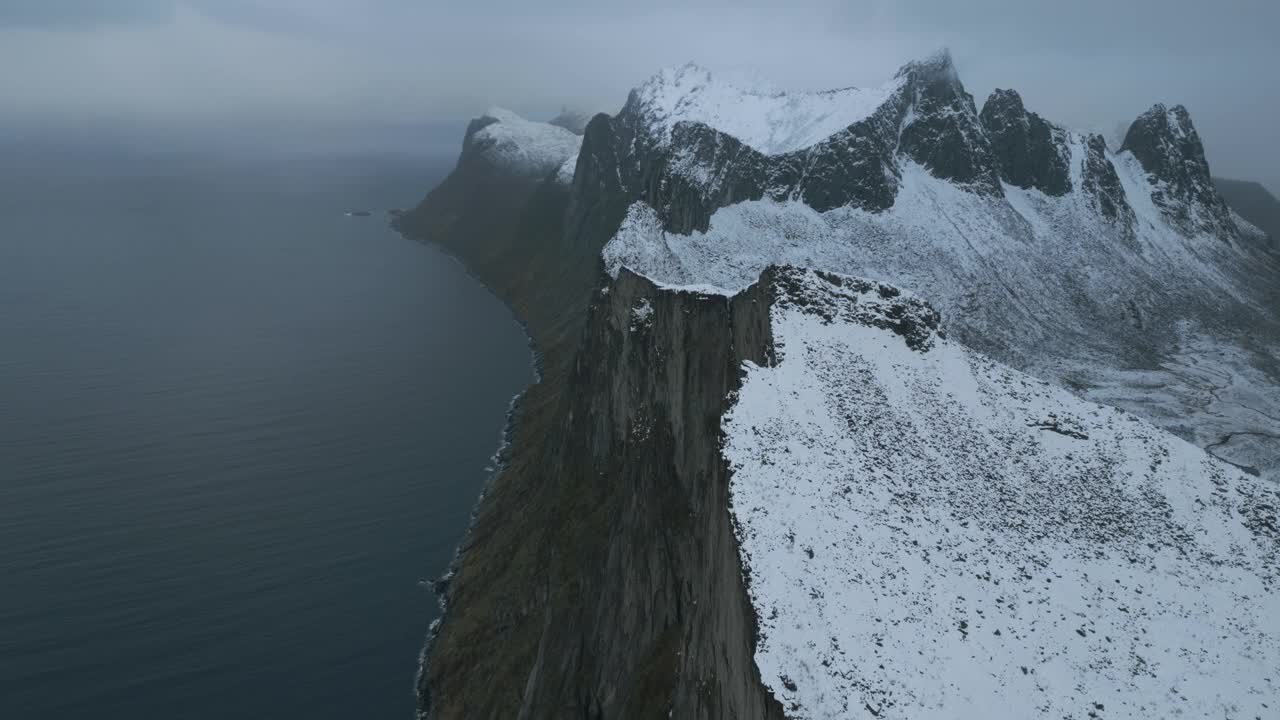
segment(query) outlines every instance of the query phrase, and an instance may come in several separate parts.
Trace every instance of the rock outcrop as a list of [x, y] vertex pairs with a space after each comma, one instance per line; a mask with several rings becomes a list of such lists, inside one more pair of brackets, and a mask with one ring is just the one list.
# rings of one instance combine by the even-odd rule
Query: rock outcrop
[[1154, 200], [1172, 221], [1185, 230], [1213, 235], [1232, 240], [1238, 231], [1223, 200], [1214, 186], [1202, 143], [1186, 108], [1180, 104], [1168, 109], [1164, 104], [1157, 104], [1136, 119], [1129, 129], [1121, 149], [1132, 153], [1149, 175]]
[[1037, 114], [1026, 110], [1017, 91], [996, 89], [984, 104], [981, 114], [982, 125], [990, 142], [1004, 181], [1022, 188], [1036, 188], [1050, 196], [1062, 196], [1072, 189], [1068, 164], [1070, 159], [1065, 131], [1051, 125]]
[[1085, 155], [1081, 171], [1083, 188], [1093, 208], [1103, 217], [1113, 221], [1119, 221], [1124, 228], [1132, 228], [1136, 218], [1114, 165], [1108, 155], [1108, 149], [1105, 139], [1100, 134], [1090, 134], [1084, 137]]
[[964, 88], [949, 53], [944, 51], [925, 61], [909, 64], [899, 71], [899, 77], [904, 79], [910, 103], [907, 109], [909, 116], [901, 125], [899, 151], [926, 168], [936, 177], [956, 183], [979, 194], [998, 197], [1002, 195], [995, 159], [988, 139], [983, 131], [973, 98]]

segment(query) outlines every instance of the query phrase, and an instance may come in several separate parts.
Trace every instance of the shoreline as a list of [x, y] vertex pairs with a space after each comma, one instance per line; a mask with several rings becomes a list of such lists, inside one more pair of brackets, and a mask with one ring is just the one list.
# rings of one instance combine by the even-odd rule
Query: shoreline
[[[504, 416], [497, 445], [485, 468], [486, 474], [479, 491], [472, 504], [466, 527], [459, 538], [449, 563], [439, 575], [421, 580], [419, 584], [428, 587], [435, 598], [439, 613], [429, 626], [419, 652], [418, 666], [414, 676], [414, 692], [417, 697], [426, 686], [425, 679], [429, 658], [449, 611], [448, 592], [450, 583], [456, 576], [464, 559], [465, 552], [473, 538], [478, 518], [494, 485], [509, 468], [519, 435], [520, 422], [525, 413], [527, 400], [531, 391], [545, 381], [544, 358], [528, 322], [522, 318], [509, 300], [486, 280], [461, 254], [440, 242], [414, 236], [399, 224], [400, 216], [396, 215], [389, 222], [390, 229], [404, 239], [419, 245], [427, 246], [453, 261], [474, 281], [502, 304], [526, 338], [533, 378], [521, 391], [512, 396]], [[417, 717], [425, 717], [419, 702]]]

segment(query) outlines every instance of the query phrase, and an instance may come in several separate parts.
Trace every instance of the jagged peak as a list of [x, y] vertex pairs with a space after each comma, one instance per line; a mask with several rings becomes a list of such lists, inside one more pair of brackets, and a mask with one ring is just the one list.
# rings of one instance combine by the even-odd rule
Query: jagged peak
[[1084, 130], [1073, 133], [1081, 138], [1084, 144], [1088, 147], [1098, 152], [1105, 153], [1111, 150], [1109, 141], [1107, 137], [1104, 133], [1090, 130]]
[[1072, 190], [1067, 134], [1035, 113], [1027, 110], [1020, 95], [1014, 90], [997, 89], [993, 91], [983, 106], [979, 118], [999, 165], [1001, 176], [1005, 182], [1024, 188], [1036, 188], [1050, 195], [1064, 195]]
[[1171, 220], [1185, 231], [1207, 233], [1228, 239], [1238, 234], [1238, 230], [1225, 203], [1213, 184], [1211, 173], [1200, 137], [1185, 106], [1179, 105], [1168, 107], [1162, 103], [1157, 103], [1137, 118], [1127, 132], [1120, 152], [1131, 154], [1150, 177], [1153, 187], [1153, 198]]
[[1200, 141], [1189, 111], [1184, 105], [1179, 104], [1169, 107], [1162, 103], [1157, 103], [1137, 117], [1129, 127], [1120, 150], [1138, 150], [1135, 154], [1142, 160], [1139, 147], [1144, 139], [1164, 138], [1170, 141], [1187, 139], [1199, 146]]
[[982, 110], [985, 114], [988, 107], [997, 108], [1007, 108], [1025, 113], [1026, 111], [1025, 105], [1020, 93], [1012, 89], [995, 88], [988, 97], [983, 106]]
[[898, 74], [898, 81], [903, 83], [911, 107], [901, 126], [898, 147], [901, 152], [928, 169], [936, 177], [952, 181], [978, 194], [997, 197], [1003, 194], [999, 180], [999, 171], [988, 139], [983, 131], [975, 103], [961, 82], [949, 52], [945, 49], [925, 59], [906, 64]]
[[960, 85], [960, 79], [949, 48], [943, 47], [927, 57], [904, 64], [896, 73], [895, 78], [914, 78], [927, 81], [942, 80], [951, 84]]

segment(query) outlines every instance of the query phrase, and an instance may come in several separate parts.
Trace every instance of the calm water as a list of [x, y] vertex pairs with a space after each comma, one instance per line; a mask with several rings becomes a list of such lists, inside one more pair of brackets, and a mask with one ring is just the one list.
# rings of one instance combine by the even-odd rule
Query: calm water
[[511, 397], [532, 379], [526, 340], [506, 310], [441, 252], [396, 237], [380, 217], [344, 218], [347, 209], [411, 206], [443, 170], [404, 160], [314, 158], [261, 167], [159, 162], [102, 172], [12, 171], [0, 180], [0, 718], [409, 718], [419, 647], [437, 606], [418, 581], [443, 571], [464, 529]]

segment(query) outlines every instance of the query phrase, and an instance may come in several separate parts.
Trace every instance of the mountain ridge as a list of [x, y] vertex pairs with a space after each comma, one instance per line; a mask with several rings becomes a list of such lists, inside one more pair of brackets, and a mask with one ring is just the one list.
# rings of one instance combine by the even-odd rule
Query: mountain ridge
[[[613, 122], [619, 147], [601, 156], [618, 158], [619, 187], [655, 212], [631, 211], [619, 232], [606, 246], [604, 254], [663, 283], [744, 286], [769, 262], [797, 262], [836, 271], [873, 274], [904, 287], [927, 287], [967, 342], [1009, 363], [1059, 382], [1097, 388], [1093, 397], [1154, 418], [1207, 448], [1228, 434], [1264, 432], [1259, 420], [1222, 422], [1223, 404], [1204, 398], [1202, 377], [1165, 367], [1187, 347], [1201, 347], [1204, 333], [1223, 335], [1259, 334], [1264, 380], [1255, 379], [1252, 367], [1227, 372], [1252, 378], [1242, 392], [1259, 417], [1280, 415], [1273, 364], [1280, 341], [1275, 258], [1259, 250], [1258, 231], [1232, 214], [1213, 186], [1202, 145], [1185, 109], [1157, 105], [1134, 121], [1125, 147], [1113, 153], [1100, 136], [1069, 132], [1027, 111], [1013, 91], [994, 92], [980, 116], [945, 54], [922, 63], [908, 64], [897, 76], [908, 79], [883, 106], [858, 123], [807, 150], [802, 164], [789, 156], [761, 159], [715, 129], [672, 127], [674, 146], [645, 151], [643, 164], [627, 159], [635, 136], [661, 136], [662, 129], [634, 129], [645, 117], [629, 104]], [[1252, 446], [1236, 451], [1216, 444], [1213, 451], [1247, 467], [1261, 460], [1276, 473], [1278, 452]], [[1171, 388], [1157, 396], [1140, 388], [1153, 381]], [[1110, 356], [1101, 366], [1080, 353]], [[1043, 353], [1038, 346], [1048, 338], [1059, 347]], [[1257, 352], [1255, 339], [1231, 340]], [[979, 313], [955, 312], [976, 302]], [[1217, 362], [1197, 355], [1194, 363]]]
[[[993, 147], [994, 110], [986, 124], [946, 53], [904, 67], [887, 102], [821, 142], [774, 156], [703, 122], [686, 119], [654, 127], [633, 93], [619, 115], [596, 115], [587, 124], [579, 149], [539, 178], [506, 176], [486, 163], [467, 163], [398, 223], [411, 236], [438, 242], [459, 256], [521, 315], [543, 360], [543, 373], [513, 414], [512, 439], [441, 593], [445, 614], [433, 631], [418, 683], [421, 717], [557, 716], [805, 717], [813, 688], [796, 675], [762, 677], [761, 648], [775, 632], [766, 607], [752, 604], [757, 583], [772, 583], [770, 565], [752, 565], [746, 504], [734, 500], [734, 484], [748, 480], [723, 447], [753, 374], [784, 367], [810, 341], [788, 338], [778, 315], [797, 303], [818, 308], [818, 337], [826, 344], [847, 326], [881, 333], [863, 352], [825, 370], [841, 394], [896, 387], [910, 377], [885, 366], [869, 375], [856, 368], [925, 327], [920, 343], [940, 335], [1071, 386], [1079, 394], [1113, 405], [1140, 398], [1147, 418], [1177, 430], [1193, 400], [1235, 422], [1180, 430], [1209, 446], [1220, 429], [1238, 434], [1215, 448], [1247, 467], [1271, 450], [1241, 445], [1271, 411], [1267, 377], [1275, 378], [1273, 335], [1229, 335], [1233, 328], [1267, 328], [1265, 258], [1244, 278], [1237, 272], [1253, 252], [1240, 236], [1189, 235], [1154, 198], [1154, 186], [1170, 206], [1197, 197], [1156, 183], [1132, 152], [1113, 152], [1101, 138], [1047, 128]], [[1090, 444], [1091, 426], [1058, 414], [1021, 429], [1033, 444], [1046, 438]], [[1276, 544], [1274, 503], [1251, 504], [1250, 537], [1265, 551]], [[1266, 485], [1188, 448], [1210, 473], [1252, 493]], [[1055, 196], [1042, 191], [1062, 177], [1047, 151], [1065, 157], [1071, 191]], [[898, 302], [914, 290], [942, 310], [940, 317]], [[822, 299], [822, 282], [858, 297], [854, 306]], [[1225, 335], [1204, 333], [1220, 317], [1245, 311]], [[868, 713], [889, 711], [869, 685], [861, 689]], [[1033, 119], [1023, 110], [1001, 113], [1001, 129]], [[866, 492], [881, 492], [879, 475], [857, 471]], [[1198, 299], [1189, 317], [1168, 310], [1184, 298]], [[815, 557], [797, 546], [787, 565], [800, 566]], [[878, 457], [862, 449], [845, 448], [850, 463]], [[1055, 707], [1078, 707], [1069, 692], [1055, 695]], [[1080, 258], [1096, 252], [1093, 270], [1079, 275]], [[1016, 372], [984, 359], [993, 377]], [[1021, 399], [993, 394], [1015, 414]], [[1090, 234], [1063, 233], [1083, 220]], [[1057, 289], [1040, 293], [1038, 272]]]

